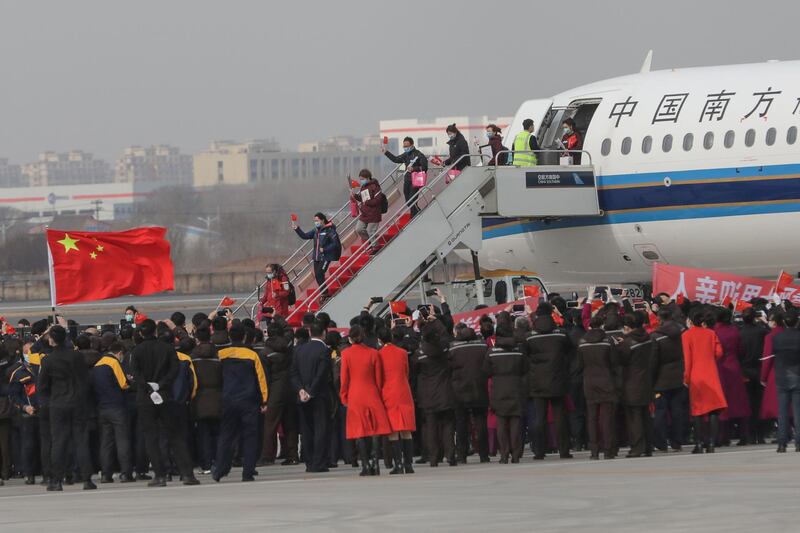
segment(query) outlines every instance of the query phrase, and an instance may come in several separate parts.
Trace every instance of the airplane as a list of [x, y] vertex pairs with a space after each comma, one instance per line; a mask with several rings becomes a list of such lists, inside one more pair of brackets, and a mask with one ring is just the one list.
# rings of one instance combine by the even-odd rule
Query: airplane
[[[580, 86], [549, 98], [524, 101], [506, 132], [506, 146], [520, 130], [524, 119], [533, 118], [541, 147], [557, 148], [563, 119], [573, 118], [584, 137], [582, 163], [594, 165], [602, 216], [550, 220], [483, 218], [483, 244], [479, 257], [482, 268], [534, 271], [545, 279], [566, 283], [649, 283], [653, 263], [658, 262], [770, 278], [782, 268], [791, 273], [800, 270], [800, 216], [800, 148], [797, 132], [800, 121], [800, 61], [767, 61], [763, 63], [650, 71], [652, 50], [638, 73]], [[540, 159], [554, 156], [558, 165], [557, 152], [540, 155]]]

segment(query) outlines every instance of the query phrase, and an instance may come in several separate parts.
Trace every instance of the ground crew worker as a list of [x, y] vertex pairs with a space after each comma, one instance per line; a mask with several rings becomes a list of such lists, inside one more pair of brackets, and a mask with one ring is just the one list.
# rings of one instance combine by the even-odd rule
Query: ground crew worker
[[121, 365], [124, 354], [124, 346], [116, 341], [109, 348], [107, 352], [90, 371], [91, 385], [98, 411], [98, 422], [100, 433], [100, 445], [101, 483], [113, 483], [113, 471], [117, 460], [120, 467], [120, 482], [125, 483], [134, 481], [132, 474], [133, 470], [125, 392], [129, 387], [127, 378]]
[[452, 376], [452, 385], [456, 400], [456, 454], [458, 462], [466, 464], [471, 432], [470, 427], [474, 428], [477, 435], [478, 453], [481, 462], [489, 462], [488, 445], [487, 418], [489, 402], [488, 393], [488, 377], [485, 366], [485, 362], [489, 348], [483, 340], [478, 338], [472, 328], [456, 326], [456, 340], [450, 344], [449, 353]]
[[623, 383], [621, 400], [624, 408], [630, 450], [626, 457], [651, 456], [653, 447], [652, 438], [652, 419], [649, 414], [649, 405], [653, 398], [653, 386], [658, 356], [658, 347], [644, 329], [644, 319], [638, 314], [625, 315], [623, 328], [626, 335], [619, 347], [619, 359], [622, 367]]
[[241, 434], [242, 450], [242, 481], [254, 481], [255, 470], [258, 451], [259, 425], [259, 411], [265, 413], [268, 397], [268, 390], [265, 373], [257, 353], [244, 346], [245, 328], [240, 324], [234, 323], [229, 331], [232, 346], [219, 350], [219, 357], [222, 366], [223, 386], [222, 403], [223, 407], [216, 463], [212, 473], [213, 479], [218, 482], [230, 472], [233, 457], [234, 447]]
[[523, 131], [517, 134], [514, 140], [513, 147], [513, 165], [522, 167], [535, 166], [539, 163], [535, 152], [540, 150], [534, 131], [534, 123], [532, 119], [528, 118], [523, 121]]
[[[40, 439], [39, 416], [39, 397], [36, 384], [39, 372], [40, 354], [36, 354], [36, 364], [32, 364], [31, 344], [26, 344], [23, 348], [23, 357], [19, 364], [11, 373], [9, 379], [9, 395], [12, 402], [21, 412], [21, 448], [22, 470], [25, 477], [25, 485], [35, 485], [36, 454], [41, 450]], [[45, 478], [49, 477], [49, 453], [47, 457], [42, 457], [42, 471]]]
[[523, 450], [523, 444], [520, 434], [520, 419], [522, 415], [526, 396], [525, 377], [528, 372], [528, 361], [522, 353], [516, 350], [516, 343], [513, 330], [502, 325], [497, 328], [496, 346], [490, 348], [484, 361], [486, 370], [492, 379], [491, 406], [497, 418], [497, 436], [499, 447], [501, 464], [508, 464], [510, 455], [511, 463], [519, 463]]
[[39, 384], [42, 393], [48, 397], [50, 404], [50, 421], [52, 437], [51, 459], [52, 465], [52, 475], [47, 491], [61, 491], [68, 462], [69, 451], [74, 450], [84, 483], [83, 490], [92, 490], [97, 488], [91, 479], [93, 467], [90, 455], [87, 421], [88, 404], [87, 399], [88, 372], [83, 355], [66, 347], [67, 331], [61, 326], [57, 325], [50, 328], [49, 337], [53, 350], [42, 362], [39, 378]]

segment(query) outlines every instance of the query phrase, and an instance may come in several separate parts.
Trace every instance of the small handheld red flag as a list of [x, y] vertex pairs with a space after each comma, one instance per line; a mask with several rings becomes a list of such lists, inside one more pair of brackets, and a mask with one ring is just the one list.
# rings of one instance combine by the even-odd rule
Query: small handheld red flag
[[780, 296], [786, 288], [791, 285], [794, 279], [791, 275], [782, 270], [781, 270], [776, 283], [776, 292]]
[[676, 298], [676, 302], [678, 305], [682, 305], [684, 303], [685, 299], [684, 295], [682, 294], [678, 294]]
[[296, 214], [292, 213], [290, 216], [291, 221], [296, 222], [298, 220], [298, 216]]
[[748, 308], [752, 307], [752, 304], [749, 303], [742, 300], [737, 300], [736, 304], [735, 305], [735, 311], [740, 312], [741, 312]]
[[527, 285], [523, 287], [523, 293], [525, 297], [529, 297], [531, 298], [538, 299], [540, 295], [540, 290], [538, 286]]
[[234, 305], [236, 301], [235, 299], [228, 297], [230, 296], [227, 296], [223, 297], [219, 305], [219, 307], [228, 307]]
[[726, 296], [721, 303], [722, 307], [729, 307], [732, 303], [732, 299], [730, 296]]
[[596, 299], [591, 302], [591, 309], [592, 313], [602, 308], [604, 304], [602, 300], [600, 299]]
[[407, 309], [407, 303], [404, 301], [391, 301], [390, 304], [390, 309], [393, 314], [399, 314], [404, 313]]
[[388, 136], [384, 136], [383, 139], [383, 144], [387, 146], [389, 141]]

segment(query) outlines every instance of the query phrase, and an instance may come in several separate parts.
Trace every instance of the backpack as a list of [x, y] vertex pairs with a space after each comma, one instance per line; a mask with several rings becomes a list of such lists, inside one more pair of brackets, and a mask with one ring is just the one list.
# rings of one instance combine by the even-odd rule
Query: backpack
[[288, 303], [290, 306], [294, 306], [296, 303], [296, 293], [294, 285], [289, 280], [288, 284], [289, 288], [289, 294], [287, 299]]
[[505, 153], [501, 153], [497, 159], [496, 164], [498, 166], [504, 166], [508, 164], [510, 153], [508, 153], [508, 148], [502, 145], [501, 146], [501, 151]]
[[381, 202], [380, 206], [381, 210], [381, 214], [385, 214], [388, 212], [389, 206], [388, 199], [384, 193], [381, 193]]
[[337, 261], [341, 258], [342, 252], [342, 244], [335, 226], [333, 226], [329, 229], [332, 233], [331, 238], [334, 239], [335, 247], [332, 252], [332, 260]]

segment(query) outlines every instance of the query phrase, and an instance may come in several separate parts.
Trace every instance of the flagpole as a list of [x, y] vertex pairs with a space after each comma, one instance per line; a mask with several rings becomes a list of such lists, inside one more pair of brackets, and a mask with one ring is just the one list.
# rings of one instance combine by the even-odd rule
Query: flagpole
[[46, 241], [48, 262], [49, 285], [50, 291], [50, 297], [51, 309], [53, 317], [53, 324], [56, 324], [56, 300], [55, 281], [53, 261], [51, 250], [49, 245], [49, 241]]

